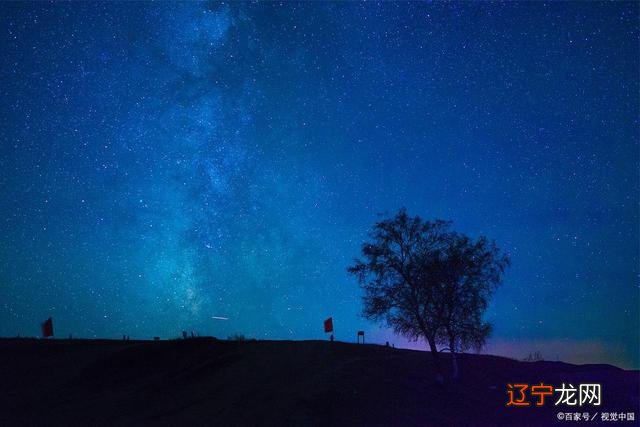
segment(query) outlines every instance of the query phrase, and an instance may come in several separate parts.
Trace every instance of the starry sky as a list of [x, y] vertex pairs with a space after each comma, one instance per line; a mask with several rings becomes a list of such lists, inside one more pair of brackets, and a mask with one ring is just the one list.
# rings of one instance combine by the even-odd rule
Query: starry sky
[[410, 214], [453, 220], [455, 229], [473, 236], [488, 235], [512, 257], [512, 264], [486, 315], [496, 328], [485, 352], [521, 358], [539, 350], [547, 360], [612, 363], [629, 368], [639, 368], [639, 296], [638, 3], [263, 3], [1, 3], [0, 8], [0, 336], [39, 335], [39, 322], [53, 315], [57, 336], [171, 338], [186, 330], [224, 338], [235, 333], [262, 339], [326, 339], [321, 321], [333, 315], [337, 340], [355, 340], [356, 329], [366, 330], [368, 341], [423, 348], [361, 318], [361, 291], [346, 271], [375, 221], [405, 205]]

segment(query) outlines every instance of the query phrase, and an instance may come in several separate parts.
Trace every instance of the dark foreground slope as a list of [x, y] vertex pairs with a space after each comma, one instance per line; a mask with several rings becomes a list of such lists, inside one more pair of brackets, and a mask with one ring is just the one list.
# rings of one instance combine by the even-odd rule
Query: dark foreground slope
[[[445, 388], [434, 383], [428, 353], [377, 346], [313, 341], [283, 341], [233, 342], [210, 339], [150, 342], [146, 341], [58, 340], [52, 341], [5, 339], [0, 341], [0, 425], [357, 425], [554, 425], [558, 412], [634, 412], [638, 419], [639, 371], [626, 371], [607, 365], [573, 365], [557, 362], [526, 363], [493, 356], [464, 355], [461, 365], [462, 380]], [[507, 383], [514, 382], [551, 384], [557, 387], [563, 383], [602, 383], [602, 403], [600, 407], [553, 406], [558, 394], [548, 398], [545, 407], [507, 407]], [[636, 425], [627, 421], [622, 425]]]

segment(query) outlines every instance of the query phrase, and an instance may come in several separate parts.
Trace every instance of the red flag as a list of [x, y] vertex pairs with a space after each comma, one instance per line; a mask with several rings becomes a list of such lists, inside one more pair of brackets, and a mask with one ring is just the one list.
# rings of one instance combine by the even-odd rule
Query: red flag
[[54, 335], [52, 319], [50, 316], [41, 326], [42, 332], [42, 336], [45, 337], [51, 337]]
[[324, 321], [324, 332], [333, 332], [333, 327], [332, 316]]

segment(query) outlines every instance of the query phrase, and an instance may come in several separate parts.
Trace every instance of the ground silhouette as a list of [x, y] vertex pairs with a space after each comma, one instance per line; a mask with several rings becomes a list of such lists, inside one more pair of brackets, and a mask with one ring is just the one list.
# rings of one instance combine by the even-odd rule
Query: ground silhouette
[[[635, 411], [638, 418], [639, 372], [623, 370], [609, 365], [573, 365], [560, 362], [522, 362], [495, 356], [462, 354], [460, 360], [461, 379], [447, 386], [435, 384], [428, 353], [382, 346], [320, 341], [232, 341], [197, 338], [171, 341], [66, 340], [0, 339], [0, 425], [378, 425], [419, 425], [423, 426], [470, 425], [555, 425], [558, 411], [578, 412]], [[566, 383], [602, 383], [602, 404], [599, 408], [555, 407], [551, 401], [543, 407], [507, 407], [507, 383], [522, 382], [534, 384], [542, 382], [556, 386]]]

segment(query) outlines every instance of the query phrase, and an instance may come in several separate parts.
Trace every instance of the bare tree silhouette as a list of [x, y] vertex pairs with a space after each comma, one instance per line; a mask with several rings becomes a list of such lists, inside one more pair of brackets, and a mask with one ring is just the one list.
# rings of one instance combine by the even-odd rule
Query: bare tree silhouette
[[362, 257], [348, 268], [348, 272], [355, 275], [364, 291], [364, 317], [378, 321], [384, 320], [397, 333], [414, 340], [425, 339], [430, 349], [440, 382], [444, 380], [438, 345], [446, 346], [452, 354], [452, 377], [458, 377], [458, 363], [456, 353], [475, 347], [479, 349], [484, 343], [491, 331], [491, 325], [483, 321], [482, 317], [487, 307], [489, 299], [501, 281], [504, 270], [510, 263], [508, 256], [501, 252], [494, 242], [482, 237], [475, 240], [451, 230], [451, 222], [442, 220], [426, 221], [417, 216], [411, 217], [402, 208], [395, 216], [376, 223], [371, 233], [371, 241], [362, 245]]

